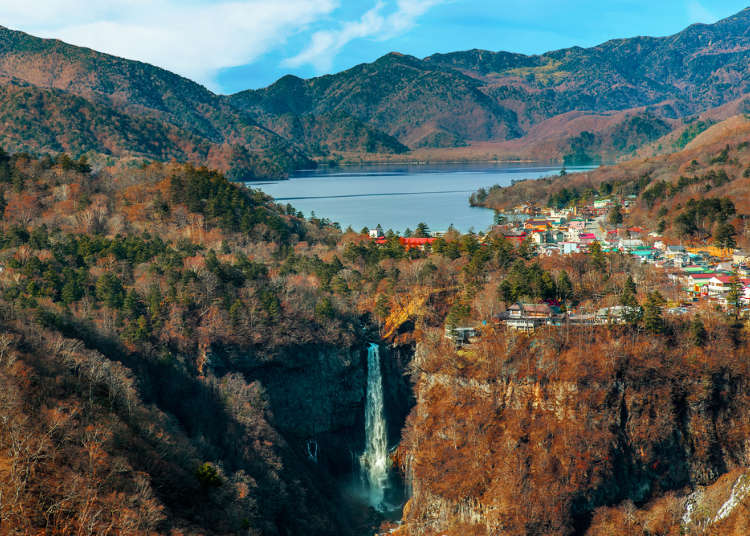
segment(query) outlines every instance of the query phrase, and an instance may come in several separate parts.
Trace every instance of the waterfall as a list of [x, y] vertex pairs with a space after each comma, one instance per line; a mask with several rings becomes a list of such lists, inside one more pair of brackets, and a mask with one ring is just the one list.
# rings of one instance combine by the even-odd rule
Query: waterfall
[[385, 508], [384, 497], [388, 476], [388, 460], [387, 437], [379, 346], [372, 343], [368, 349], [368, 364], [367, 387], [365, 415], [365, 449], [360, 459], [360, 464], [363, 480], [368, 492], [369, 504], [382, 512]]

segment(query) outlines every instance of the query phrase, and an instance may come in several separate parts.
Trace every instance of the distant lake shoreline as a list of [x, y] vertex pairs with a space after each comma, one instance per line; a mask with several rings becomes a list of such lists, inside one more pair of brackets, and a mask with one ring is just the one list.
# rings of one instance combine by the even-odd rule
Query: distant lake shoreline
[[[496, 184], [508, 187], [514, 180], [535, 179], [560, 174], [561, 165], [540, 165], [536, 163], [473, 163], [429, 164], [395, 163], [329, 168], [300, 172], [284, 181], [256, 181], [244, 183], [249, 187], [259, 189], [272, 196], [280, 203], [290, 203], [308, 217], [312, 215], [339, 223], [343, 229], [349, 226], [356, 230], [366, 227], [373, 228], [379, 224], [385, 229], [403, 232], [408, 228], [414, 229], [418, 223], [425, 222], [433, 231], [445, 231], [452, 225], [460, 231], [484, 231], [492, 225], [494, 214], [492, 210], [469, 206], [469, 196], [480, 188], [488, 188]], [[567, 168], [570, 173], [591, 168]]]

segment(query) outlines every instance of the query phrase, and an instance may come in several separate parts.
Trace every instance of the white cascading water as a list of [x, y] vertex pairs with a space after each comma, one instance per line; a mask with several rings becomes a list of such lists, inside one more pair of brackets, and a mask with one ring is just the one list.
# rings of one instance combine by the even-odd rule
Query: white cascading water
[[360, 459], [363, 480], [368, 492], [369, 504], [380, 511], [385, 510], [384, 497], [388, 476], [388, 458], [386, 426], [379, 346], [375, 344], [371, 344], [368, 350], [368, 368], [365, 419], [365, 450]]

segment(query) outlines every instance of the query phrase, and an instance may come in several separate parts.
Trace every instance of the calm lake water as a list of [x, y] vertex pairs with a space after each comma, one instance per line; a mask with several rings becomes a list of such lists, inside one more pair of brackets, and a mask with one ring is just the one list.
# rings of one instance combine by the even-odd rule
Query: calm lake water
[[386, 230], [403, 231], [407, 228], [414, 229], [418, 223], [425, 222], [433, 231], [445, 231], [451, 224], [462, 232], [486, 230], [493, 222], [493, 210], [469, 207], [469, 196], [481, 187], [487, 188], [496, 184], [507, 187], [513, 180], [532, 179], [559, 174], [561, 168], [518, 164], [478, 164], [428, 166], [406, 165], [388, 165], [353, 167], [300, 173], [289, 180], [246, 183], [250, 187], [259, 189], [272, 196], [280, 203], [290, 203], [308, 217], [312, 214], [339, 223], [344, 230], [348, 225], [357, 230], [365, 227], [374, 228], [379, 224]]

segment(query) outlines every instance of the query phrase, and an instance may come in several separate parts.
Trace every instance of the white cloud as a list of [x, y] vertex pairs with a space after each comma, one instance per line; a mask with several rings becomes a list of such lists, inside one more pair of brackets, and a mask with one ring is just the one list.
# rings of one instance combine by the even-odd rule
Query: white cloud
[[691, 0], [688, 5], [688, 13], [691, 23], [715, 23], [719, 18], [702, 5], [698, 0]]
[[[380, 0], [358, 20], [342, 23], [337, 30], [324, 30], [313, 33], [309, 46], [299, 54], [284, 61], [284, 65], [288, 67], [299, 67], [306, 64], [312, 64], [319, 73], [330, 71], [334, 59], [344, 46], [357, 39], [370, 38], [383, 41], [394, 37], [413, 27], [417, 19], [431, 8], [449, 0], [397, 0], [394, 6]], [[386, 14], [389, 8], [391, 12]]]
[[213, 87], [216, 74], [223, 68], [247, 64], [284, 42], [285, 39], [335, 10], [339, 0], [222, 0], [210, 2], [191, 0], [25, 0], [0, 0], [0, 19], [5, 25], [44, 37], [55, 37], [76, 45], [89, 47], [107, 53], [155, 64]]

